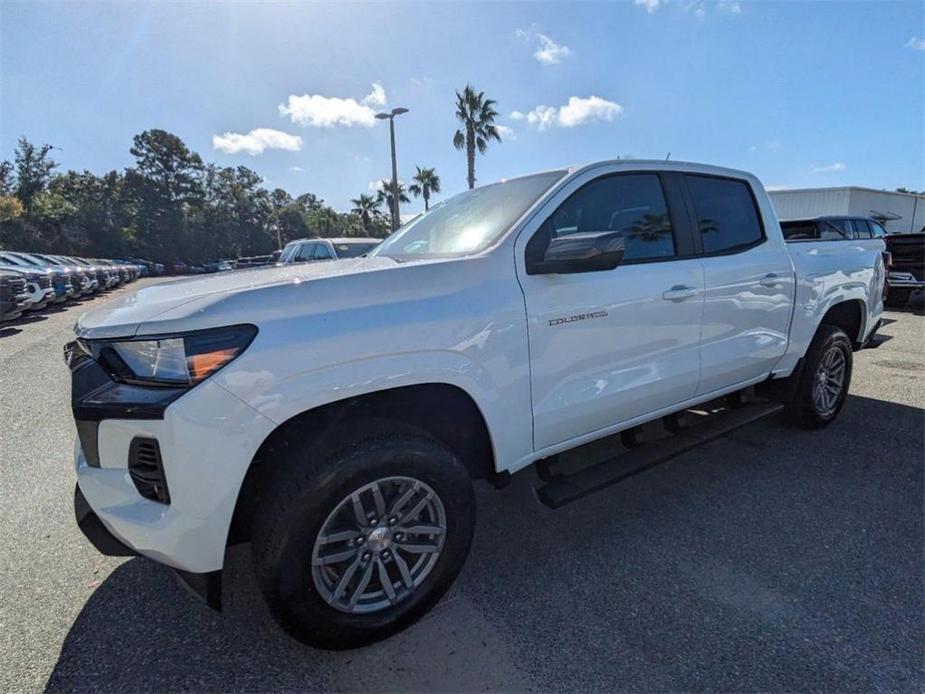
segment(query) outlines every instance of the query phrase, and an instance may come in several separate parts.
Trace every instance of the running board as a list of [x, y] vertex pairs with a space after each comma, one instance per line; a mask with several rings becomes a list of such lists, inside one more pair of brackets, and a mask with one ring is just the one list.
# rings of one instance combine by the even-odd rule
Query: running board
[[705, 423], [689, 427], [679, 426], [677, 417], [665, 424], [675, 433], [670, 437], [638, 445], [625, 453], [566, 475], [554, 472], [551, 467], [555, 458], [537, 462], [537, 470], [545, 485], [537, 490], [539, 501], [553, 509], [558, 508], [643, 472], [704, 444], [726, 435], [744, 426], [781, 411], [785, 405], [778, 403], [753, 403], [708, 416]]

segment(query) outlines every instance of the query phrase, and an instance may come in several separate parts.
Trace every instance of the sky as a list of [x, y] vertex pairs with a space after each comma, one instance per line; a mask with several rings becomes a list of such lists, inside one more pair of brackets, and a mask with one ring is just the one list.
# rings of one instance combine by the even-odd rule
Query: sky
[[[770, 188], [850, 185], [925, 190], [925, 2], [750, 2], [746, 0], [633, 0], [605, 3], [319, 3], [21, 2], [0, 1], [0, 159], [11, 159], [18, 136], [53, 145], [61, 168], [104, 172], [131, 166], [131, 136], [151, 127], [170, 130], [207, 161], [226, 166], [246, 165], [261, 174], [268, 188], [282, 187], [294, 195], [311, 191], [340, 211], [390, 173], [388, 122], [374, 120], [375, 112], [401, 106], [411, 110], [396, 119], [399, 179], [407, 183], [418, 166], [437, 168], [444, 198], [466, 189], [465, 153], [453, 148], [455, 92], [469, 83], [496, 101], [503, 139], [476, 160], [479, 183], [558, 167], [626, 156], [703, 162], [753, 171]], [[424, 205], [414, 200], [402, 213], [412, 213]]]

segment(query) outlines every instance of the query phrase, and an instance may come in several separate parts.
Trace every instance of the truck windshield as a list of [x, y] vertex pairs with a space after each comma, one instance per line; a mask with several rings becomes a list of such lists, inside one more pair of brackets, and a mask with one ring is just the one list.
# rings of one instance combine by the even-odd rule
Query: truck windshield
[[565, 175], [566, 171], [560, 170], [504, 181], [467, 191], [435, 206], [384, 241], [369, 255], [390, 257], [399, 260], [459, 257], [479, 253], [491, 245], [521, 217], [540, 196]]

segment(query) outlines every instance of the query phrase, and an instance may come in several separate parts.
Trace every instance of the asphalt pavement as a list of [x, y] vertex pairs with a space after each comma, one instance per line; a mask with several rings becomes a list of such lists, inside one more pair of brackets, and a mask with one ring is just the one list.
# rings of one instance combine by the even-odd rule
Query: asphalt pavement
[[[450, 594], [424, 621], [390, 640], [352, 652], [312, 651], [284, 635], [271, 620], [252, 578], [248, 546], [231, 549], [225, 574], [225, 613], [214, 613], [184, 592], [167, 569], [144, 558], [104, 558], [82, 537], [72, 517], [74, 424], [69, 411], [69, 375], [60, 355], [79, 313], [108, 299], [102, 297], [0, 327], [0, 691], [277, 691], [281, 690], [414, 691], [922, 691], [925, 684], [925, 524], [923, 518], [925, 451], [925, 324], [921, 297], [903, 311], [890, 311], [881, 347], [856, 354], [851, 395], [839, 420], [822, 432], [802, 431], [770, 418], [555, 512], [535, 501], [536, 475], [524, 470], [502, 491], [478, 484], [478, 528], [470, 559]], [[605, 457], [613, 442], [604, 441], [571, 454], [576, 458]]]

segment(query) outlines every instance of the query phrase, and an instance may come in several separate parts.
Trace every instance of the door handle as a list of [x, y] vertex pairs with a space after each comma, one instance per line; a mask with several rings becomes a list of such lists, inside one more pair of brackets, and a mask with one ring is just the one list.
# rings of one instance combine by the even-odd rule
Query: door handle
[[781, 284], [782, 279], [781, 276], [775, 273], [768, 273], [759, 280], [759, 284], [765, 287], [771, 288], [776, 287]]
[[662, 297], [666, 300], [677, 302], [696, 296], [698, 292], [697, 288], [684, 285], [676, 285], [663, 292]]

